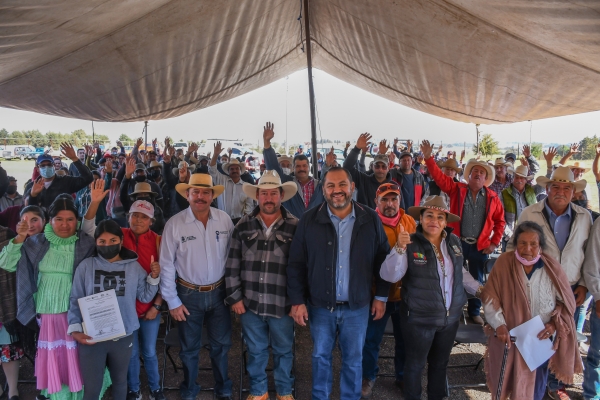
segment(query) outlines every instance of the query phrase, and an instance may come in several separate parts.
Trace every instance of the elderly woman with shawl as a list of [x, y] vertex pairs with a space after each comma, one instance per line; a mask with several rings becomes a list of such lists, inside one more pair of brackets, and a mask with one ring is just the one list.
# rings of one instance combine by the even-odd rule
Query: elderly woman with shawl
[[[509, 349], [500, 399], [530, 399], [541, 400], [544, 396], [549, 369], [558, 379], [566, 383], [572, 383], [574, 374], [582, 372], [582, 364], [577, 345], [576, 331], [573, 316], [575, 309], [575, 303], [568, 280], [560, 264], [554, 259], [543, 254], [545, 243], [545, 237], [541, 227], [536, 223], [528, 221], [520, 224], [513, 235], [515, 250], [502, 254], [496, 262], [482, 293], [486, 318], [491, 328], [487, 328], [489, 334], [488, 351], [485, 361], [485, 368], [488, 386], [494, 398], [499, 380], [503, 353], [506, 345]], [[553, 348], [556, 352], [549, 360], [534, 371], [530, 371], [516, 346], [511, 346], [509, 330], [539, 315], [545, 325], [544, 329], [537, 335], [539, 340], [553, 340]], [[492, 327], [496, 333], [494, 337]]]

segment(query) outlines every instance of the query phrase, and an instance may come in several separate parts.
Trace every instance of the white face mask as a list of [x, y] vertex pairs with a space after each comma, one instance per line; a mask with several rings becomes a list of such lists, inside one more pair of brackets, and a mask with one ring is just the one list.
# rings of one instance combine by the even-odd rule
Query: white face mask
[[282, 168], [283, 173], [287, 175], [290, 175], [291, 173], [291, 169], [289, 168]]

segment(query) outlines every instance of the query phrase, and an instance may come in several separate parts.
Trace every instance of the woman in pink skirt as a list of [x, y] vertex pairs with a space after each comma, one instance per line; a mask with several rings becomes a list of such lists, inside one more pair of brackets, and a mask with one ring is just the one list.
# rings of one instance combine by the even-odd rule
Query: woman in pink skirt
[[79, 368], [77, 344], [67, 333], [67, 314], [73, 274], [76, 267], [84, 259], [94, 255], [95, 241], [83, 231], [78, 232], [77, 210], [70, 195], [65, 194], [59, 196], [49, 208], [49, 224], [45, 226], [43, 232], [32, 236], [27, 239], [31, 223], [25, 215], [17, 225], [17, 236], [0, 252], [0, 264], [6, 271], [16, 271], [18, 284], [17, 293], [17, 318], [24, 325], [33, 326], [37, 323], [40, 328], [35, 369], [37, 388], [42, 391], [42, 395], [53, 400], [64, 399], [74, 400], [82, 397], [82, 381]]

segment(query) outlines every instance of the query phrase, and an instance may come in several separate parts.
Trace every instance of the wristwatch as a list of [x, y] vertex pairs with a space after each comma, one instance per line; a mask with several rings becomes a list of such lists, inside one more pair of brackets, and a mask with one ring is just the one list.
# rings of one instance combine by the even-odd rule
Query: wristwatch
[[153, 304], [153, 306], [156, 310], [161, 311], [161, 305], [157, 304]]

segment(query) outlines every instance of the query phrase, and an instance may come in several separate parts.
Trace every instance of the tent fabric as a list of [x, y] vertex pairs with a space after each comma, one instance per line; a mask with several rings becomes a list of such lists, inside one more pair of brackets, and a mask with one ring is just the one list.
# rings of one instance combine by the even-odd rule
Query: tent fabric
[[[305, 68], [303, 20], [298, 21], [302, 0], [231, 0], [209, 1], [185, 0], [61, 0], [10, 0], [0, 5], [0, 106], [60, 116], [103, 121], [134, 121], [170, 118], [226, 101]], [[507, 123], [600, 110], [600, 60], [598, 48], [600, 41], [600, 3], [591, 1], [505, 0], [310, 0], [310, 16], [314, 66], [349, 83], [396, 102], [438, 116], [472, 123]]]

